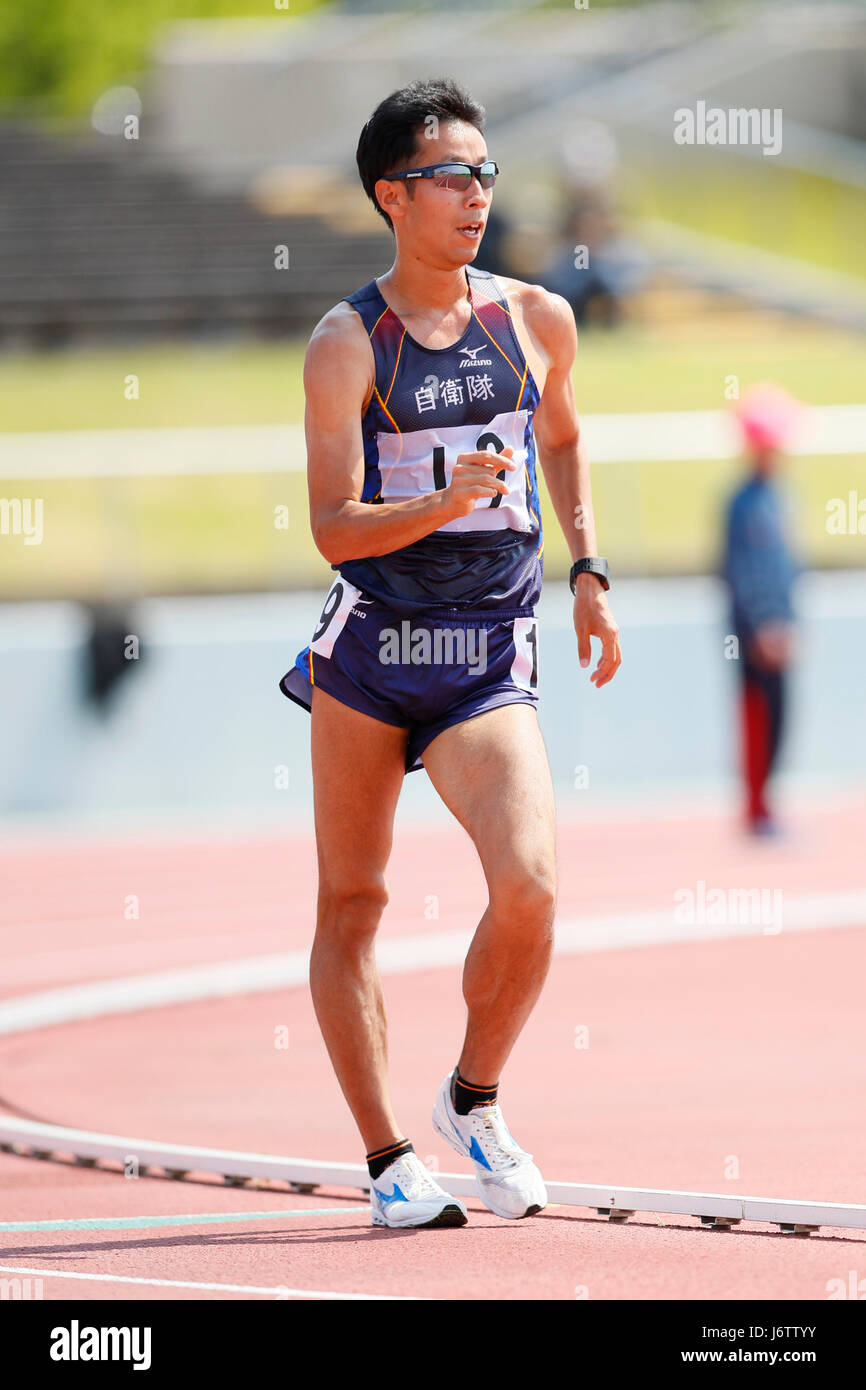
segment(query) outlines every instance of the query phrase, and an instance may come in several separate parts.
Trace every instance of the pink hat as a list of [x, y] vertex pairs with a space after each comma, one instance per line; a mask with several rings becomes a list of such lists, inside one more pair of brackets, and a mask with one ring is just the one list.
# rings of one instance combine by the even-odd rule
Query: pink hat
[[748, 388], [735, 406], [735, 412], [747, 444], [756, 449], [784, 450], [792, 444], [799, 431], [803, 409], [802, 405], [781, 386], [769, 382], [756, 384]]

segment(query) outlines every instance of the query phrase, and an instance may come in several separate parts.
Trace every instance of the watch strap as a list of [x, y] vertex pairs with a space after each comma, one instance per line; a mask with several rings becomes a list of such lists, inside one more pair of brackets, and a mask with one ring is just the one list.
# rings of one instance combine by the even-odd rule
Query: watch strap
[[592, 573], [597, 577], [605, 590], [609, 590], [609, 569], [607, 560], [601, 557], [586, 557], [574, 562], [570, 569], [569, 582], [572, 593], [575, 593], [575, 580], [578, 573]]

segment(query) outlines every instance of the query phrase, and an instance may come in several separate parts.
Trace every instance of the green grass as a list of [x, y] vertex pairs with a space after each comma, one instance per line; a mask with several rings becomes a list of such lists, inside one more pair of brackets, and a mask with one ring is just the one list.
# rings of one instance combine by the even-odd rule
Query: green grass
[[[302, 364], [305, 345], [295, 342], [283, 345], [248, 344], [219, 347], [169, 345], [125, 346], [72, 353], [27, 355], [0, 359], [0, 418], [3, 430], [109, 429], [276, 423], [303, 418]], [[126, 399], [126, 378], [137, 376], [139, 399]]]
[[[27, 547], [15, 536], [0, 542], [0, 592], [9, 597], [89, 596], [126, 591], [161, 593], [324, 585], [331, 572], [310, 539], [304, 472], [203, 477], [2, 482], [4, 496], [42, 496], [46, 529], [42, 545]], [[211, 348], [172, 346], [0, 359], [0, 416], [7, 430], [39, 430], [298, 422], [302, 417], [302, 343]], [[866, 344], [854, 336], [752, 316], [715, 316], [692, 324], [584, 335], [574, 375], [578, 405], [583, 413], [717, 408], [724, 403], [725, 380], [736, 374], [741, 387], [770, 376], [813, 405], [859, 401], [866, 376]], [[618, 573], [673, 572], [712, 568], [716, 562], [720, 509], [739, 472], [735, 460], [599, 464], [592, 473], [600, 543]], [[830, 537], [825, 530], [826, 500], [854, 489], [866, 497], [866, 458], [792, 458], [786, 471], [799, 508], [801, 536], [808, 562], [831, 565], [862, 563], [862, 537]], [[546, 536], [546, 573], [553, 577], [567, 572], [568, 553], [540, 476]], [[141, 400], [125, 401], [122, 380], [131, 371], [140, 377]], [[289, 529], [276, 530], [274, 508], [288, 507]]]
[[804, 261], [866, 281], [866, 241], [860, 233], [866, 219], [866, 189], [777, 163], [773, 158], [751, 158], [704, 147], [681, 147], [676, 154], [662, 160], [655, 149], [650, 163], [629, 165], [623, 180], [623, 197], [632, 215], [662, 219], [701, 233]]
[[[27, 548], [16, 537], [5, 537], [0, 551], [0, 591], [7, 598], [50, 597], [69, 594], [82, 597], [135, 592], [164, 593], [304, 587], [326, 585], [332, 571], [315, 549], [309, 531], [304, 474], [123, 480], [50, 480], [37, 489], [44, 502], [44, 542]], [[600, 543], [617, 573], [670, 573], [709, 570], [716, 565], [722, 504], [738, 476], [737, 463], [723, 461], [600, 464], [594, 471], [593, 488]], [[863, 537], [829, 536], [825, 527], [827, 498], [846, 497], [852, 487], [866, 498], [866, 458], [836, 457], [791, 459], [786, 473], [798, 505], [800, 535], [809, 563], [833, 566], [864, 563]], [[570, 560], [541, 476], [540, 482], [546, 538], [545, 563], [548, 577], [564, 576]], [[274, 528], [274, 507], [288, 507], [288, 530]], [[6, 483], [7, 496], [22, 492]]]
[[[31, 354], [0, 359], [0, 418], [3, 430], [103, 429], [276, 423], [303, 420], [302, 366], [305, 344], [293, 342], [284, 344], [238, 344], [216, 347], [178, 345], [134, 346], [59, 354]], [[720, 315], [678, 328], [626, 329], [614, 334], [586, 331], [581, 337], [574, 375], [577, 406], [586, 413], [717, 408], [724, 403], [725, 381], [734, 374], [742, 384], [769, 376], [812, 404], [849, 403], [861, 399], [866, 378], [866, 340], [855, 335], [767, 317]], [[130, 374], [139, 377], [139, 399], [125, 399], [125, 380]]]
[[290, 0], [284, 10], [258, 0], [137, 0], [133, 3], [111, 3], [105, 0], [0, 0], [0, 107], [73, 117], [88, 113], [95, 98], [107, 87], [136, 82], [151, 65], [153, 47], [167, 25], [177, 21], [233, 19], [285, 26], [305, 12], [322, 6], [322, 0]]

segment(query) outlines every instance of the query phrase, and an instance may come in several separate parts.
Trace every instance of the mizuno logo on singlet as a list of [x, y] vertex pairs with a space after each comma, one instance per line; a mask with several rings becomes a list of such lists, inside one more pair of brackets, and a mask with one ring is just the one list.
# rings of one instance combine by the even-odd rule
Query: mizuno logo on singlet
[[479, 366], [488, 366], [493, 365], [492, 359], [478, 359], [477, 354], [489, 345], [486, 343], [472, 349], [468, 348], [462, 349], [463, 357], [459, 365], [460, 368]]

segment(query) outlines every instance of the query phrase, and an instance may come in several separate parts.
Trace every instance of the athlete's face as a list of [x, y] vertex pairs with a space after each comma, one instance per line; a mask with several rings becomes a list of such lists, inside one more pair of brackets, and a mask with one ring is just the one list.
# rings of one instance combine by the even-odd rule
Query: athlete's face
[[[464, 192], [439, 187], [434, 179], [422, 178], [412, 181], [411, 193], [405, 181], [378, 182], [376, 191], [385, 210], [391, 218], [398, 242], [418, 254], [456, 267], [474, 260], [484, 232], [494, 189], [483, 189], [475, 177]], [[416, 153], [409, 167], [427, 167], [438, 163], [463, 162], [478, 166], [489, 158], [483, 135], [473, 126], [460, 122], [440, 124], [435, 138], [428, 138], [423, 130], [416, 135]]]

